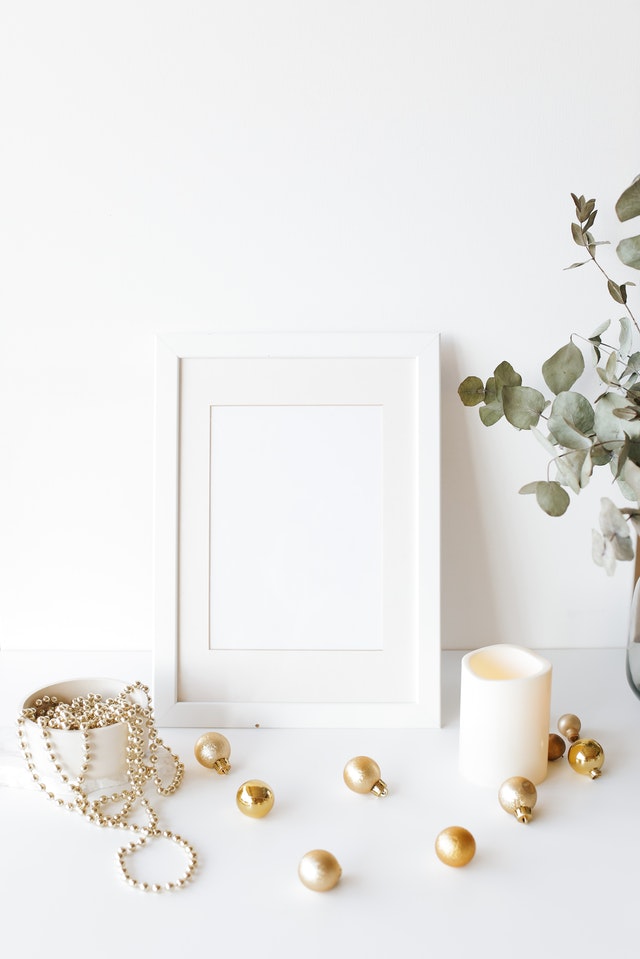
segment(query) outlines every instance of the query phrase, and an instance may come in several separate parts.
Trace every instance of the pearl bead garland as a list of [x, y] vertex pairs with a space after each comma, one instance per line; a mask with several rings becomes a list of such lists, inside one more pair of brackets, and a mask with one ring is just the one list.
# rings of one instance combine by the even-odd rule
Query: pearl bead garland
[[[197, 866], [197, 855], [193, 847], [179, 835], [158, 828], [158, 816], [144, 794], [145, 785], [151, 779], [159, 795], [168, 796], [177, 790], [183, 779], [184, 766], [159, 736], [154, 720], [148, 685], [137, 682], [126, 686], [118, 696], [103, 699], [101, 695], [92, 693], [73, 699], [71, 703], [58, 702], [56, 697], [44, 696], [22, 711], [17, 720], [19, 744], [33, 781], [46, 797], [60, 807], [79, 813], [98, 826], [125, 829], [138, 834], [141, 838], [122, 847], [117, 852], [117, 860], [122, 877], [130, 887], [143, 891], [158, 892], [180, 888], [190, 881]], [[128, 787], [116, 793], [90, 800], [86, 790], [86, 776], [91, 760], [91, 730], [109, 726], [120, 722], [127, 726], [126, 760]], [[173, 842], [186, 853], [188, 861], [185, 871], [176, 881], [163, 883], [149, 883], [136, 880], [127, 869], [126, 859], [157, 837]], [[82, 759], [79, 774], [73, 779], [65, 772], [54, 751], [51, 736], [51, 729], [77, 730], [82, 733]], [[37, 724], [47, 753], [56, 775], [71, 795], [66, 799], [49, 789], [36, 770], [29, 744], [26, 724], [29, 720]], [[166, 750], [174, 764], [174, 776], [168, 784], [163, 783], [158, 772], [158, 753], [160, 749]], [[136, 805], [142, 806], [150, 823], [145, 827], [127, 820]], [[118, 811], [108, 814], [103, 810], [106, 805], [119, 806]], [[137, 694], [142, 694], [144, 703], [135, 698]]]

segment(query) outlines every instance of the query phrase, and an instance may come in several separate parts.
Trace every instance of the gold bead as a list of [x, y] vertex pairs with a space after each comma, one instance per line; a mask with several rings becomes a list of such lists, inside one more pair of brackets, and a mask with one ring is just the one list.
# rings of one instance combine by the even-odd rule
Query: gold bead
[[554, 761], [562, 757], [565, 751], [565, 743], [562, 737], [555, 733], [549, 734], [548, 751], [548, 761]]
[[438, 857], [443, 863], [455, 867], [461, 867], [469, 863], [475, 854], [476, 844], [473, 836], [465, 827], [455, 826], [444, 828], [437, 836], [435, 842], [435, 850]]
[[229, 758], [231, 749], [229, 741], [223, 734], [213, 731], [203, 733], [194, 745], [194, 753], [197, 760], [203, 766], [214, 770], [221, 775], [227, 774], [231, 768]]
[[593, 779], [598, 778], [601, 774], [601, 768], [604, 762], [604, 751], [601, 745], [596, 741], [592, 739], [579, 739], [570, 746], [568, 754], [568, 761], [572, 768], [577, 772], [583, 775], [589, 776]]
[[315, 848], [304, 855], [298, 866], [298, 874], [301, 881], [306, 887], [314, 891], [327, 891], [335, 887], [342, 875], [341, 866], [333, 854], [325, 850]]
[[563, 736], [571, 742], [575, 742], [579, 738], [581, 727], [581, 720], [574, 714], [563, 714], [558, 721], [558, 730]]
[[530, 821], [533, 809], [537, 800], [537, 791], [535, 786], [529, 779], [519, 776], [513, 776], [503, 782], [498, 793], [499, 802], [503, 809], [514, 816], [520, 822], [526, 824]]
[[352, 791], [362, 794], [372, 793], [379, 797], [388, 795], [388, 788], [381, 778], [380, 766], [371, 758], [364, 756], [356, 756], [348, 761], [344, 768], [343, 773], [344, 782]]
[[245, 782], [239, 788], [236, 795], [236, 803], [240, 811], [245, 815], [251, 818], [261, 818], [267, 815], [274, 805], [274, 794], [271, 788], [264, 781], [254, 779]]

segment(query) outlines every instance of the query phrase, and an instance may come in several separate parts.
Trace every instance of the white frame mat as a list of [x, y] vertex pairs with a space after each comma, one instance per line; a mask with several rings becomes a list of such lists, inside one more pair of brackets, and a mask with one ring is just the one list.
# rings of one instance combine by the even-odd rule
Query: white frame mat
[[438, 333], [244, 333], [164, 334], [156, 337], [155, 564], [155, 629], [153, 689], [156, 720], [162, 726], [215, 727], [363, 728], [438, 727], [440, 723], [440, 393]]

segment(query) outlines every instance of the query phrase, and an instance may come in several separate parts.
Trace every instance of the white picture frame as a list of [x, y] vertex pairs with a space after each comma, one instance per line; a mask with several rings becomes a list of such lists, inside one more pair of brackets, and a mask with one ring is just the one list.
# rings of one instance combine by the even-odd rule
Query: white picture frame
[[156, 720], [160, 726], [235, 728], [250, 726], [302, 728], [432, 728], [440, 725], [440, 468], [439, 335], [431, 332], [405, 333], [245, 333], [163, 334], [156, 336], [155, 441], [155, 604], [153, 691]]

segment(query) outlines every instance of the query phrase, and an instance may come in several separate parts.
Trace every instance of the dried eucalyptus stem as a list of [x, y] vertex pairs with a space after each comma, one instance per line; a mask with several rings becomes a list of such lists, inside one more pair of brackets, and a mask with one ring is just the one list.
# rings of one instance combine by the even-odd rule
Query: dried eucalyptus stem
[[[572, 240], [587, 253], [589, 258], [570, 264], [568, 271], [591, 263], [601, 272], [611, 298], [625, 310], [619, 319], [618, 345], [607, 344], [601, 339], [612, 323], [608, 318], [586, 339], [575, 334], [541, 365], [542, 377], [552, 396], [547, 398], [539, 389], [524, 385], [521, 376], [507, 360], [500, 363], [486, 381], [476, 376], [466, 376], [457, 390], [464, 406], [478, 406], [481, 423], [491, 427], [503, 418], [517, 430], [529, 430], [547, 452], [549, 461], [546, 478], [528, 483], [518, 492], [533, 495], [544, 513], [556, 517], [563, 515], [571, 502], [568, 490], [577, 495], [587, 486], [596, 467], [608, 468], [623, 497], [634, 505], [618, 508], [608, 497], [602, 497], [598, 530], [592, 530], [592, 553], [594, 561], [612, 575], [617, 560], [631, 560], [635, 556], [631, 533], [640, 536], [640, 326], [628, 303], [628, 288], [635, 285], [632, 281], [616, 282], [597, 259], [597, 248], [610, 242], [596, 240], [591, 230], [597, 215], [596, 201], [571, 193], [577, 220], [571, 223]], [[573, 338], [582, 339], [604, 390], [592, 399], [572, 388], [585, 373], [585, 356]], [[625, 190], [616, 203], [616, 213], [621, 222], [640, 216], [640, 176]], [[615, 248], [619, 260], [626, 266], [640, 271], [640, 235], [622, 239]], [[556, 467], [556, 479], [549, 479], [549, 466]], [[541, 418], [546, 426], [546, 434], [537, 427]]]

